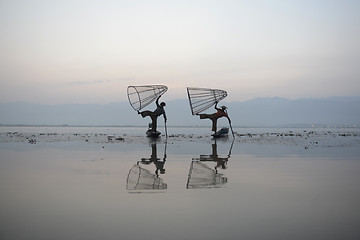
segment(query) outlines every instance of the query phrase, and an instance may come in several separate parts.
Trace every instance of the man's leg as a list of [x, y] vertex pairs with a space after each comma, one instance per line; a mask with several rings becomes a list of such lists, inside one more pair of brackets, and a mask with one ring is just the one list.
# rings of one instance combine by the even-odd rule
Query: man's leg
[[217, 118], [211, 118], [212, 122], [212, 132], [213, 130], [216, 134], [217, 128]]
[[148, 110], [141, 112], [138, 113], [141, 114], [141, 115], [144, 119], [146, 116], [151, 116], [152, 113], [154, 113]]
[[152, 131], [155, 132], [157, 131], [157, 116], [151, 116], [152, 122]]

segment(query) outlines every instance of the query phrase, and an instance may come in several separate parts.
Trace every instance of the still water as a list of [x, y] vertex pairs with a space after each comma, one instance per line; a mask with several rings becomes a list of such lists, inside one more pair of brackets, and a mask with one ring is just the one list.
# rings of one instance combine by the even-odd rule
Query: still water
[[145, 144], [135, 143], [102, 144], [73, 142], [57, 144], [49, 143], [28, 144], [24, 143], [0, 143], [0, 239], [190, 239], [360, 239], [360, 161], [358, 147], [346, 147], [311, 149], [307, 150], [296, 145], [270, 144], [246, 144], [228, 139], [224, 141], [173, 142], [149, 141]]

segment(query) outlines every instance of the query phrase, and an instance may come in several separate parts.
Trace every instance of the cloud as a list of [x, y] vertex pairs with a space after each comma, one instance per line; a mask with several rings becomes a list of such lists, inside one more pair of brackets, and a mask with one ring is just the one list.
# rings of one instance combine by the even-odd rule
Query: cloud
[[69, 82], [66, 84], [73, 85], [85, 85], [102, 84], [109, 83], [117, 81], [125, 81], [134, 80], [137, 78], [117, 78], [119, 79], [111, 80], [99, 80], [83, 81], [77, 81]]
[[112, 80], [93, 80], [91, 81], [77, 81], [69, 82], [66, 84], [75, 85], [84, 85], [97, 84], [108, 83]]
[[129, 77], [131, 78], [123, 78], [115, 79], [118, 81], [123, 81], [134, 80], [137, 78], [133, 78]]

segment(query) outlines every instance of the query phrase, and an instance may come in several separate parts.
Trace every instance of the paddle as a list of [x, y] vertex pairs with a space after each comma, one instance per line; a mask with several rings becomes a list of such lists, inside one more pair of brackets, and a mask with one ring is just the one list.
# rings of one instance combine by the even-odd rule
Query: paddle
[[167, 129], [166, 119], [164, 122], [165, 128], [166, 140], [168, 138]]
[[[230, 118], [227, 116], [229, 123], [230, 128], [233, 136], [234, 139], [235, 137], [234, 132], [232, 127]], [[226, 109], [226, 113], [228, 116], [228, 112]]]

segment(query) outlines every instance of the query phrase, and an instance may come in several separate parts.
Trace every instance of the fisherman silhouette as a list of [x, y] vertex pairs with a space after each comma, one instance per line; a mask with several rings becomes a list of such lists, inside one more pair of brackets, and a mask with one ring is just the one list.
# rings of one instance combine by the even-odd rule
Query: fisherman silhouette
[[165, 123], [167, 122], [167, 119], [164, 107], [166, 106], [165, 102], [161, 102], [159, 105], [159, 100], [161, 96], [159, 96], [156, 100], [156, 102], [157, 108], [153, 111], [146, 110], [141, 112], [138, 111], [138, 114], [142, 114], [140, 115], [144, 118], [148, 116], [150, 117], [152, 121], [151, 126], [151, 132], [156, 132], [157, 130], [157, 119], [161, 114], [162, 116], [163, 114]]
[[218, 108], [217, 106], [218, 102], [217, 101], [214, 107], [217, 111], [216, 113], [210, 114], [196, 114], [200, 116], [200, 119], [207, 119], [207, 118], [211, 120], [212, 122], [212, 131], [217, 132], [217, 121], [219, 118], [226, 117], [228, 120], [230, 125], [231, 123], [231, 121], [226, 111], [227, 107], [225, 106], [221, 106], [221, 108]]

